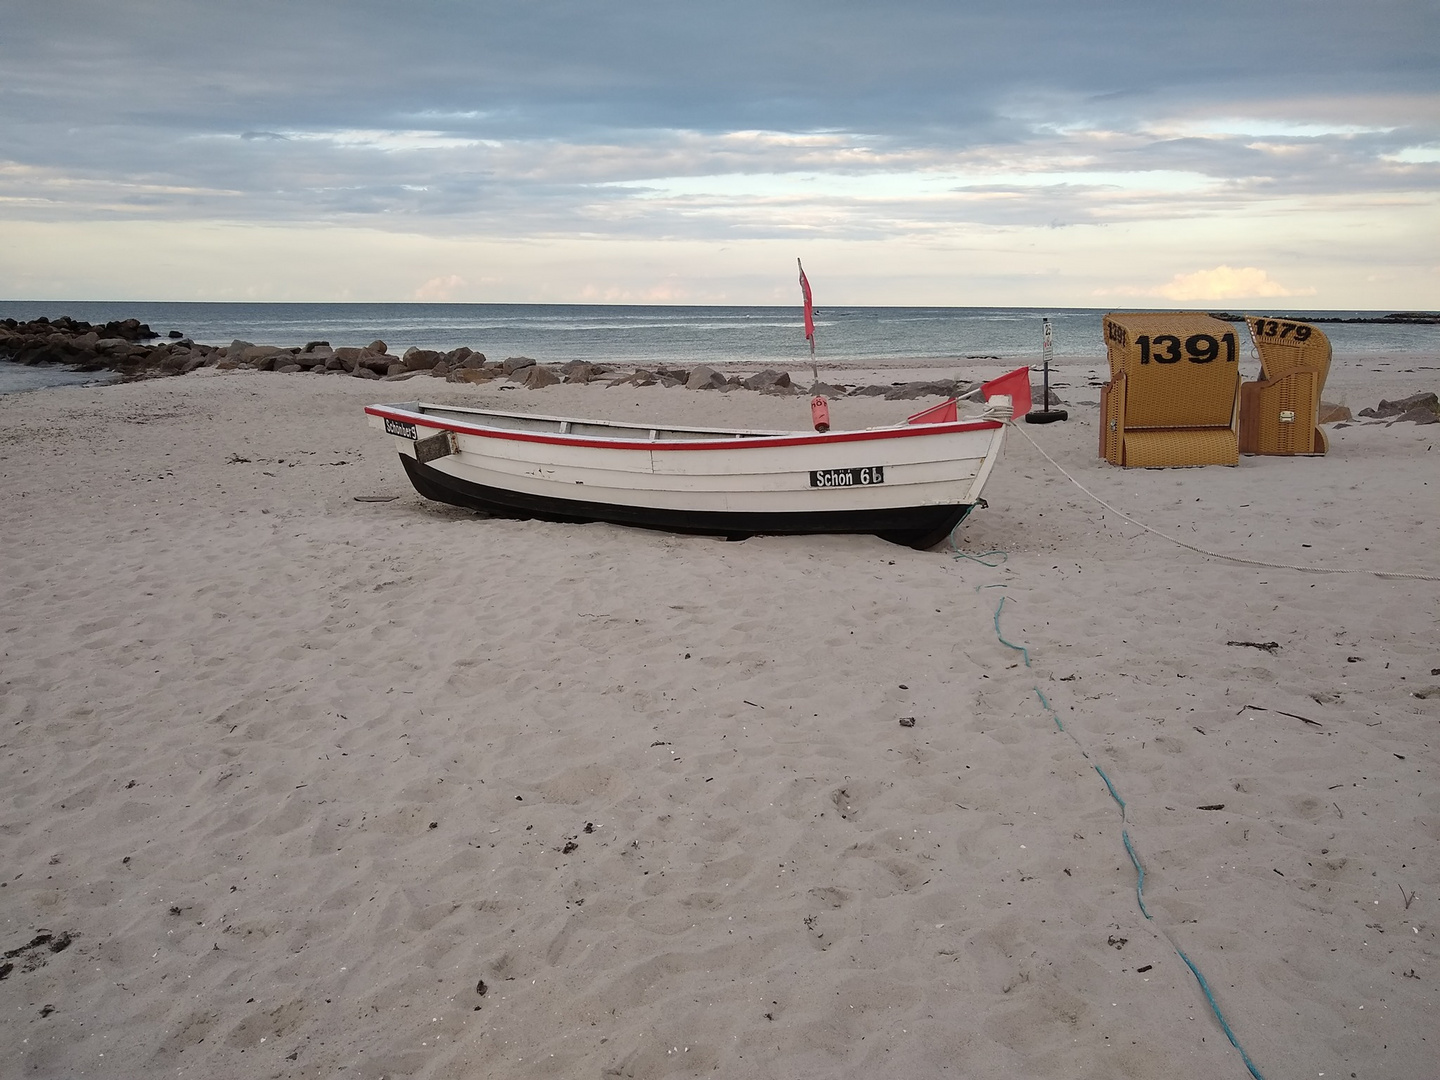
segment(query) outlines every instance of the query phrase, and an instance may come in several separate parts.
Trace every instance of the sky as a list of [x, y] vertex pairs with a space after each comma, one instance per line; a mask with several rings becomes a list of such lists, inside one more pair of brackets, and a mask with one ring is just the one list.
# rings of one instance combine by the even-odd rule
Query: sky
[[795, 304], [800, 258], [820, 304], [1421, 310], [1440, 309], [1440, 0], [708, 0], [0, 0], [0, 299]]

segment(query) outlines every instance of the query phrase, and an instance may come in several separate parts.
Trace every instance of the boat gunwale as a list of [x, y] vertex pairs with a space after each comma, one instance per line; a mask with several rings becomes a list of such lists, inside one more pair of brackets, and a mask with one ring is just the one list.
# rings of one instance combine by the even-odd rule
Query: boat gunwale
[[[638, 424], [613, 421], [472, 409], [419, 402], [389, 405], [377, 404], [364, 407], [367, 414], [463, 435], [541, 444], [627, 450], [703, 451], [820, 445], [994, 430], [1005, 426], [1001, 419], [984, 417], [938, 423], [904, 423], [882, 427], [820, 433], [799, 431], [788, 432]], [[725, 439], [635, 439], [586, 434], [536, 432], [487, 426], [431, 416], [419, 410], [428, 408], [450, 412], [465, 412], [513, 419], [582, 424], [654, 432], [677, 431], [730, 436]]]

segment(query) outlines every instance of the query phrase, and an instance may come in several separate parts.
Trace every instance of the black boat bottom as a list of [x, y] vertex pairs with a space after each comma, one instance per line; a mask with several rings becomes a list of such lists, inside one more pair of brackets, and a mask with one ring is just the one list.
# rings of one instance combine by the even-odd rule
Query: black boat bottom
[[684, 533], [724, 536], [738, 540], [758, 534], [870, 533], [897, 544], [925, 550], [943, 541], [974, 507], [969, 504], [816, 512], [726, 512], [674, 510], [543, 497], [467, 482], [401, 453], [400, 459], [417, 493], [432, 500], [503, 517], [573, 523], [602, 522]]

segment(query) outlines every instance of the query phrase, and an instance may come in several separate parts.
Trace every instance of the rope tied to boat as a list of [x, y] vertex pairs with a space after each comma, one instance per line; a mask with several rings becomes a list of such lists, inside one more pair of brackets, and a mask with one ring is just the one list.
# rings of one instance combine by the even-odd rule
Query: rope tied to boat
[[1440, 574], [1378, 570], [1361, 567], [1328, 568], [1258, 560], [1209, 550], [1168, 535], [1121, 511], [1085, 487], [1047, 453], [1022, 427], [1011, 420], [1008, 425], [1019, 431], [1044, 458], [1080, 491], [1107, 511], [1132, 524], [1173, 544], [1210, 558], [1263, 568], [1295, 570], [1299, 572], [1323, 574], [1368, 574], [1384, 578], [1430, 581], [1440, 581]]

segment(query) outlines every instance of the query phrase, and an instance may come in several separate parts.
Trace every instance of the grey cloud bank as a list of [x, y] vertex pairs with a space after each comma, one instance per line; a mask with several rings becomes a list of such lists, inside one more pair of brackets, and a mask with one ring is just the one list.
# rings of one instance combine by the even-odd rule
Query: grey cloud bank
[[0, 58], [0, 218], [40, 225], [135, 221], [355, 227], [435, 237], [495, 240], [602, 238], [630, 241], [963, 241], [966, 231], [1140, 224], [1165, 219], [1227, 219], [1273, 210], [1358, 213], [1396, 202], [1433, 218], [1440, 168], [1440, 9], [1429, 3], [1007, 4], [1002, 11], [971, 3], [686, 5], [557, 3], [63, 3], [10, 4]]

